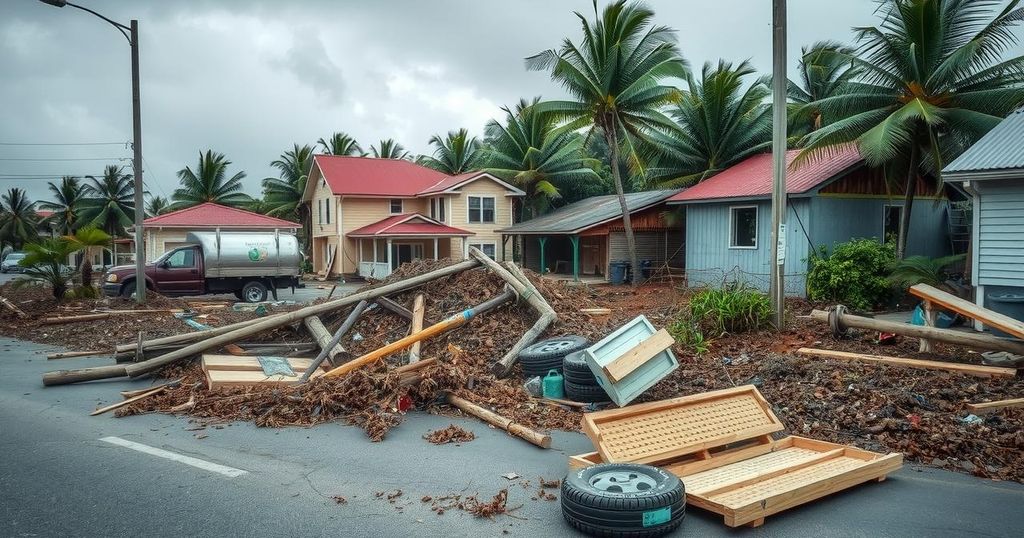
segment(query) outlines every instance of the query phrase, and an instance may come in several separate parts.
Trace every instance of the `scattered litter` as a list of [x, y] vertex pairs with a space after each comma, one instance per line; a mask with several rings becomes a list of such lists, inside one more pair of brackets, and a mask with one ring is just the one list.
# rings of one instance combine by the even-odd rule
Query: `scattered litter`
[[422, 437], [432, 444], [463, 443], [469, 442], [475, 439], [473, 432], [466, 430], [452, 423], [448, 427], [441, 429], [432, 431]]
[[338, 495], [334, 495], [332, 498], [336, 504], [343, 505], [343, 504], [347, 504], [347, 500], [344, 496]]
[[512, 472], [510, 472], [502, 475], [500, 475], [504, 478], [511, 481], [520, 478], [519, 474]]
[[974, 414], [969, 414], [959, 420], [965, 424], [972, 425], [982, 424], [985, 420]]

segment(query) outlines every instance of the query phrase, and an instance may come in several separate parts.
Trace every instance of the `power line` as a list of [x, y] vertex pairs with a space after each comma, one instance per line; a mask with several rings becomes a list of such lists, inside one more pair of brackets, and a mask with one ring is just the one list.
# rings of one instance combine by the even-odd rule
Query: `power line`
[[71, 143], [24, 143], [4, 142], [0, 142], [0, 146], [90, 146], [113, 145], [122, 145], [126, 146], [130, 143], [122, 141], [123, 142], [93, 142]]

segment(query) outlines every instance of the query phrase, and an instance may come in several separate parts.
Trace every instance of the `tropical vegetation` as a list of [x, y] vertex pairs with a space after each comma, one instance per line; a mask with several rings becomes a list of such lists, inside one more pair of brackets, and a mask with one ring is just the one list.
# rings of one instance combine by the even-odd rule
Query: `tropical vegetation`
[[403, 146], [391, 138], [381, 140], [375, 145], [370, 145], [370, 154], [373, 158], [390, 159], [408, 159], [410, 155]]
[[0, 196], [0, 244], [18, 249], [38, 236], [37, 228], [39, 220], [36, 212], [35, 203], [28, 199], [25, 190], [18, 188], [10, 188], [7, 192]]
[[85, 198], [79, 218], [82, 225], [94, 225], [113, 237], [123, 236], [127, 227], [133, 225], [135, 209], [133, 175], [125, 174], [120, 166], [108, 165], [101, 177], [86, 176]]
[[429, 156], [421, 156], [416, 160], [419, 164], [450, 175], [457, 175], [480, 168], [481, 161], [480, 142], [476, 137], [470, 136], [467, 129], [463, 128], [456, 131], [449, 131], [445, 137], [436, 134], [429, 140], [429, 144], [435, 148], [433, 154]]
[[[277, 159], [271, 162], [271, 166], [278, 171], [279, 178], [266, 178], [262, 180], [263, 193], [262, 202], [264, 206], [262, 212], [271, 216], [287, 219], [295, 219], [303, 225], [303, 234], [304, 244], [309, 244], [309, 210], [301, 201], [313, 162], [314, 147], [307, 145], [301, 146], [295, 143], [292, 149], [285, 152]], [[338, 133], [331, 139], [337, 142]]]
[[894, 243], [890, 241], [883, 243], [873, 239], [855, 239], [848, 242], [837, 244], [830, 254], [825, 247], [821, 247], [809, 257], [810, 270], [807, 275], [807, 290], [809, 299], [843, 304], [855, 309], [868, 310], [885, 305], [893, 295], [893, 286], [889, 278], [891, 265], [896, 261]]
[[86, 187], [78, 177], [64, 176], [58, 185], [48, 181], [48, 187], [53, 199], [40, 201], [37, 205], [40, 210], [53, 212], [45, 219], [46, 223], [52, 225], [57, 233], [64, 235], [71, 234], [80, 225], [79, 214], [84, 205], [87, 192]]
[[159, 196], [153, 196], [146, 202], [145, 209], [145, 213], [147, 218], [158, 216], [170, 211], [171, 204], [165, 197]]
[[200, 152], [198, 162], [195, 170], [187, 166], [177, 173], [181, 186], [172, 193], [173, 209], [180, 209], [208, 202], [234, 207], [241, 207], [251, 201], [250, 197], [243, 192], [242, 180], [246, 177], [245, 171], [240, 171], [228, 178], [228, 168], [231, 164], [224, 154], [208, 150], [204, 153]]
[[67, 294], [71, 282], [75, 275], [76, 271], [67, 265], [68, 258], [80, 248], [64, 237], [56, 238], [46, 238], [36, 243], [29, 243], [24, 246], [27, 255], [18, 263], [24, 268], [21, 276], [13, 281], [14, 286], [19, 287], [31, 284], [40, 284], [49, 286], [55, 299], [59, 301], [63, 300]]

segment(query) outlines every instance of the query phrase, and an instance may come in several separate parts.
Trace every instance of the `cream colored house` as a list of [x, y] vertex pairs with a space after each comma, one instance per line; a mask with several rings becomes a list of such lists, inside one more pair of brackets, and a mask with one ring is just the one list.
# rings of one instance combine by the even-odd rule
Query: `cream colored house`
[[524, 195], [523, 191], [487, 173], [478, 171], [452, 176], [403, 160], [342, 156], [316, 155], [302, 201], [310, 205], [313, 241], [312, 256], [314, 272], [380, 278], [387, 276], [402, 263], [424, 258], [465, 259], [469, 246], [476, 246], [499, 261], [505, 258], [505, 250], [499, 229], [513, 225], [513, 199]]

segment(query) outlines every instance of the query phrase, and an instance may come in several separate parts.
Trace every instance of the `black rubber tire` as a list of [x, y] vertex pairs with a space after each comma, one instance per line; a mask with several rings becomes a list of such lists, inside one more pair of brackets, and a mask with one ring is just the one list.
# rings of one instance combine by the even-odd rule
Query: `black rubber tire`
[[237, 291], [233, 292], [234, 296], [240, 301], [244, 300], [244, 298], [243, 294], [241, 290], [235, 290]]
[[563, 360], [563, 373], [566, 381], [574, 383], [578, 385], [587, 385], [596, 386], [598, 382], [586, 362], [584, 352], [575, 352], [565, 356]]
[[[685, 516], [685, 493], [683, 483], [674, 475], [655, 467], [637, 464], [606, 463], [585, 468], [569, 475], [563, 480], [561, 502], [563, 517], [570, 525], [587, 534], [595, 536], [643, 538], [661, 536], [674, 530], [680, 526]], [[611, 491], [598, 485], [598, 475], [609, 472], [622, 474], [631, 477], [646, 475], [645, 484], [654, 483], [650, 489], [630, 492]], [[649, 521], [644, 525], [645, 513]]]
[[583, 385], [577, 384], [566, 379], [564, 382], [564, 390], [567, 398], [573, 401], [588, 403], [599, 403], [611, 401], [611, 399], [603, 388], [597, 385]]
[[241, 291], [244, 302], [255, 303], [262, 302], [267, 300], [267, 287], [260, 282], [256, 281], [250, 281], [244, 285]]
[[551, 369], [562, 373], [562, 361], [566, 355], [585, 348], [589, 346], [589, 341], [584, 337], [572, 335], [568, 335], [538, 342], [522, 350], [519, 355], [519, 361], [522, 366], [524, 374], [527, 378], [539, 375], [546, 375]]
[[133, 280], [124, 281], [120, 290], [120, 297], [127, 299], [131, 299], [134, 295], [136, 291], [136, 285], [134, 279]]

